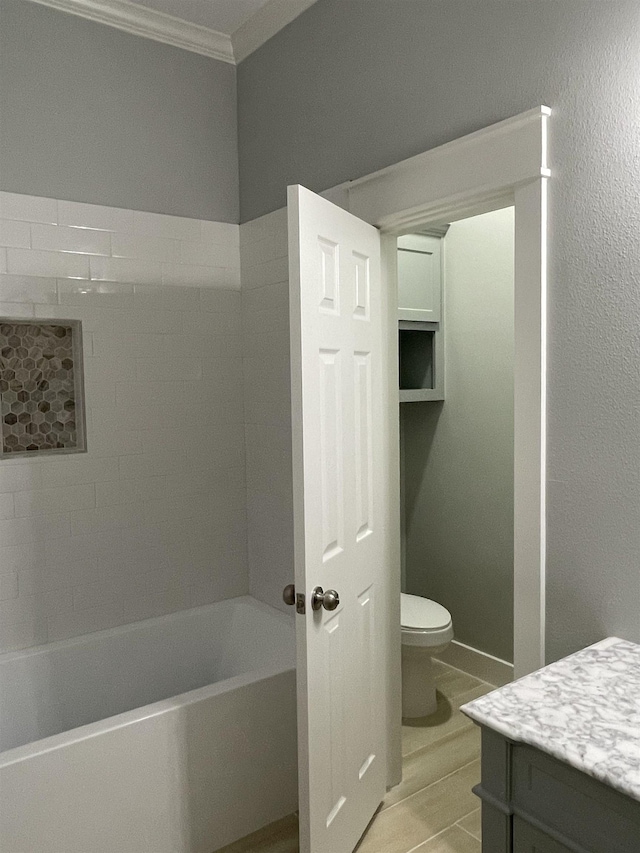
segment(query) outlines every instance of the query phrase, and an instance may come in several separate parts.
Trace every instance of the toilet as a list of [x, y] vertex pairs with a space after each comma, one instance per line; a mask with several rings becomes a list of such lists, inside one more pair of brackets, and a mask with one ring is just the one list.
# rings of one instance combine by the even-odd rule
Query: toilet
[[436, 711], [436, 693], [432, 665], [432, 655], [443, 651], [454, 637], [451, 614], [445, 607], [429, 599], [419, 596], [401, 593], [402, 686], [402, 715], [406, 718], [424, 717]]

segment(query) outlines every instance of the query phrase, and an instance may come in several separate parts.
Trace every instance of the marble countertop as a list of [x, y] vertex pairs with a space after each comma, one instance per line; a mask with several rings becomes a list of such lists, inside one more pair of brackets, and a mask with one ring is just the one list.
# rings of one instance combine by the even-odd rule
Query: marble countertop
[[617, 638], [608, 638], [462, 706], [461, 711], [476, 722], [492, 729], [513, 741], [529, 744], [640, 801], [640, 646]]

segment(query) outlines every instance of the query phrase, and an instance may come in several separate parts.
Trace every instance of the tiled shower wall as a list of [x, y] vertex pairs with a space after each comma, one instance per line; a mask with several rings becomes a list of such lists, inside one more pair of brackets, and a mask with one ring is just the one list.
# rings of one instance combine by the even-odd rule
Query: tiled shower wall
[[293, 527], [290, 372], [289, 349], [289, 304], [287, 226], [286, 208], [240, 226], [242, 297], [247, 490], [248, 555], [251, 594], [271, 605], [285, 609], [281, 596], [283, 587], [293, 581]]
[[248, 593], [247, 545], [238, 226], [31, 197], [0, 193], [0, 316], [79, 319], [83, 325], [88, 453], [71, 456], [0, 460], [0, 652], [60, 639]]

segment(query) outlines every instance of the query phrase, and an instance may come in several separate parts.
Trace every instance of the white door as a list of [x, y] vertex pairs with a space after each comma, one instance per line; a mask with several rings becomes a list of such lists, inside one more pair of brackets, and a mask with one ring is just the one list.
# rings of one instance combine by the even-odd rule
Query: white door
[[[295, 589], [305, 596], [305, 614], [296, 613], [300, 815], [300, 853], [351, 853], [386, 792], [386, 761], [384, 543], [380, 492], [383, 487], [382, 361], [383, 321], [381, 315], [380, 238], [376, 229], [298, 185], [288, 189], [295, 548]], [[313, 590], [317, 587], [338, 592], [339, 604], [335, 609], [312, 609]], [[324, 603], [329, 607], [336, 603], [329, 594]]]

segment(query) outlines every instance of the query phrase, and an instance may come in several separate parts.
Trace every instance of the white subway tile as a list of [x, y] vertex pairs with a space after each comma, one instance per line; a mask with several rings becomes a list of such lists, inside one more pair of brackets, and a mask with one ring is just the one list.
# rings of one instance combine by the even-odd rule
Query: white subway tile
[[85, 256], [55, 252], [38, 251], [29, 249], [7, 249], [7, 262], [8, 270], [11, 275], [30, 276], [45, 276], [59, 278], [68, 278], [89, 279], [89, 257]]
[[111, 253], [113, 257], [148, 260], [158, 262], [176, 262], [181, 258], [178, 240], [161, 237], [126, 234], [112, 234], [111, 239]]
[[88, 584], [77, 587], [73, 590], [73, 609], [79, 611], [94, 608], [103, 608], [118, 605], [122, 599], [122, 594], [120, 589], [114, 588], [113, 584], [98, 583], [96, 584]]
[[231, 289], [241, 290], [242, 282], [241, 272], [239, 268], [230, 268], [226, 270], [225, 278], [226, 282], [226, 286]]
[[242, 312], [248, 314], [266, 310], [279, 310], [288, 316], [289, 308], [289, 282], [270, 285], [266, 285], [252, 290], [246, 290], [242, 292]]
[[179, 376], [160, 380], [143, 379], [145, 380], [134, 379], [117, 383], [116, 392], [117, 408], [123, 409], [129, 406], [141, 408], [163, 406], [170, 410], [180, 406], [193, 406], [200, 407], [208, 385], [198, 380], [182, 380]]
[[83, 348], [83, 354], [84, 358], [93, 356], [93, 333], [83, 330], [82, 340]]
[[144, 260], [121, 258], [107, 258], [92, 256], [89, 261], [92, 280], [109, 281], [115, 281], [133, 283], [159, 284], [162, 279], [161, 263]]
[[154, 311], [158, 311], [162, 310], [163, 304], [162, 296], [164, 288], [161, 283], [155, 284], [134, 284], [134, 303], [137, 310]]
[[46, 642], [47, 638], [47, 628], [46, 619], [43, 617], [42, 619], [32, 620], [14, 625], [0, 626], [0, 652], [3, 653], [31, 647]]
[[218, 267], [240, 267], [238, 246], [230, 243], [223, 244], [200, 240], [198, 241], [180, 241], [180, 256], [174, 259], [183, 264], [188, 264]]
[[[167, 548], [161, 543], [161, 537], [156, 541], [145, 545], [141, 548], [132, 550], [125, 555], [106, 550], [98, 556], [98, 562], [100, 573], [100, 577], [103, 581], [108, 578], [120, 578], [123, 574], [132, 577], [143, 578], [145, 573], [156, 569], [159, 565], [163, 565], [167, 562], [166, 558]], [[119, 537], [122, 533], [116, 533]]]
[[42, 466], [35, 461], [12, 465], [5, 464], [5, 459], [0, 467], [0, 493], [19, 491], [39, 488], [42, 484]]
[[287, 282], [289, 277], [288, 260], [286, 257], [282, 257], [267, 261], [248, 268], [243, 267], [242, 272], [242, 289], [251, 289], [266, 285]]
[[286, 238], [283, 245], [281, 242], [270, 239], [265, 239], [258, 242], [254, 242], [248, 243], [244, 241], [241, 243], [240, 254], [241, 268], [246, 273], [258, 266], [275, 260], [281, 258], [288, 258], [288, 248]]
[[130, 380], [135, 369], [135, 363], [131, 357], [123, 353], [111, 353], [113, 354], [88, 357], [84, 360], [85, 381], [88, 388], [94, 383], [100, 385], [115, 383], [119, 381]]
[[219, 313], [225, 316], [239, 316], [242, 306], [241, 297], [241, 293], [234, 289], [212, 288], [199, 288], [200, 306], [205, 312]]
[[30, 491], [14, 492], [16, 518], [45, 515], [57, 512], [66, 512], [72, 510], [82, 509], [95, 506], [95, 487], [91, 484], [54, 488], [46, 488]]
[[248, 377], [245, 381], [245, 423], [250, 424], [268, 424], [286, 428], [291, 423], [291, 395], [289, 383], [256, 381]]
[[18, 248], [31, 248], [30, 235], [30, 226], [27, 222], [4, 219], [0, 219], [0, 246]]
[[189, 443], [187, 439], [184, 435], [184, 431], [174, 424], [172, 427], [160, 428], [156, 425], [147, 424], [147, 428], [140, 432], [142, 444], [144, 449], [144, 455], [161, 455], [178, 448], [183, 452], [189, 447]]
[[107, 506], [102, 506], [96, 509], [75, 512], [71, 512], [71, 530], [73, 536], [85, 536], [108, 531], [117, 531], [130, 527], [136, 527], [145, 521], [145, 513], [141, 506], [130, 504], [116, 504]]
[[280, 500], [285, 495], [292, 495], [291, 443], [291, 430], [284, 430], [279, 427], [265, 424], [247, 424], [245, 428], [246, 432], [246, 478], [248, 492], [273, 492]]
[[18, 595], [18, 574], [15, 572], [4, 572], [0, 574], [0, 601], [16, 598]]
[[227, 287], [228, 271], [222, 267], [189, 265], [185, 264], [162, 264], [162, 283], [168, 285], [177, 285], [197, 287]]
[[159, 287], [152, 285], [135, 285], [135, 299], [137, 308], [144, 307], [159, 308], [166, 311], [198, 311], [200, 307], [199, 289], [194, 287], [163, 285]]
[[124, 613], [126, 622], [137, 621], [188, 608], [190, 604], [189, 588], [185, 586], [173, 588], [149, 595], [145, 598], [139, 598], [124, 602]]
[[53, 199], [12, 193], [1, 191], [0, 196], [0, 217], [7, 219], [56, 224], [57, 220], [57, 201]]
[[137, 380], [142, 381], [194, 381], [202, 378], [202, 361], [198, 358], [187, 358], [167, 354], [164, 358], [160, 357], [152, 358], [135, 358]]
[[122, 603], [118, 602], [114, 605], [52, 616], [48, 617], [48, 637], [51, 642], [91, 633], [120, 625], [125, 622]]
[[145, 479], [131, 480], [125, 480], [117, 482], [101, 483], [96, 484], [96, 504], [98, 508], [105, 506], [123, 504], [135, 504], [140, 501], [149, 501], [163, 497], [166, 490], [166, 477], [158, 476]]
[[108, 232], [51, 225], [31, 224], [31, 248], [39, 250], [107, 256], [111, 254], [110, 234]]
[[81, 560], [70, 554], [63, 554], [57, 557], [63, 562], [47, 563], [18, 572], [18, 584], [20, 596], [37, 595], [42, 592], [71, 588], [76, 585], [95, 582], [100, 579], [97, 556], [84, 556]]
[[103, 383], [92, 383], [88, 384], [85, 390], [85, 403], [87, 407], [93, 411], [98, 410], [104, 410], [115, 405], [116, 395], [116, 384], [114, 382], [109, 384]]
[[248, 382], [266, 382], [279, 383], [281, 387], [289, 389], [291, 384], [290, 375], [290, 362], [289, 358], [281, 353], [274, 353], [261, 358], [255, 357], [248, 357], [243, 359], [244, 376]]
[[139, 432], [127, 430], [111, 431], [100, 431], [95, 427], [87, 438], [88, 450], [96, 457], [116, 457], [122, 455], [137, 454], [142, 452], [142, 446]]
[[[26, 319], [34, 316], [34, 305], [32, 304], [15, 302], [16, 303], [6, 302], [0, 302], [0, 316], [8, 318], [22, 319]], [[1, 286], [2, 282], [0, 278], [0, 297], [1, 295]]]
[[133, 285], [109, 281], [100, 282], [88, 281], [79, 282], [67, 279], [59, 279], [58, 284], [59, 301], [61, 305], [69, 305], [82, 307], [86, 306], [91, 307], [116, 309], [132, 308], [134, 303]]
[[135, 211], [133, 233], [137, 235], [158, 237], [182, 240], [199, 240], [201, 235], [201, 224], [200, 220], [186, 218], [154, 213]]
[[205, 344], [218, 336], [236, 335], [240, 338], [242, 333], [241, 312], [216, 312], [210, 311], [186, 315], [184, 317], [183, 327], [185, 334], [189, 336], [196, 346], [201, 340]]
[[170, 351], [179, 352], [191, 352], [194, 356], [203, 357], [242, 357], [242, 335], [231, 330], [205, 335], [202, 326], [193, 321], [192, 315], [186, 315], [184, 334], [166, 335], [166, 344]]
[[135, 309], [126, 316], [126, 321], [119, 326], [123, 334], [174, 334], [182, 332], [183, 324], [183, 316], [180, 312], [172, 311], [155, 311]]
[[0, 301], [7, 303], [46, 303], [47, 305], [57, 303], [57, 285], [55, 277], [43, 278], [24, 275], [0, 275]]
[[9, 519], [14, 517], [14, 500], [12, 491], [0, 494], [0, 519]]
[[41, 543], [19, 544], [6, 547], [4, 541], [0, 540], [0, 566], [3, 572], [7, 572], [14, 571], [18, 572], [35, 569], [45, 564], [46, 560], [46, 546]]
[[70, 532], [70, 521], [68, 515], [46, 515], [31, 517], [19, 517], [0, 521], [0, 542], [4, 547], [50, 540], [67, 536]]
[[226, 599], [248, 594], [249, 590], [246, 574], [246, 560], [241, 556], [236, 565], [225, 565], [225, 571], [207, 584], [198, 585], [191, 588], [191, 594], [190, 603], [192, 607], [215, 603]]
[[150, 357], [165, 353], [165, 336], [152, 334], [124, 335], [114, 335], [101, 332], [93, 332], [93, 355], [98, 358], [107, 357], [115, 352], [120, 356], [125, 355], [129, 357]]
[[203, 241], [233, 245], [236, 249], [239, 247], [240, 235], [240, 227], [236, 224], [204, 220], [200, 220], [200, 237]]
[[81, 228], [130, 233], [133, 227], [133, 211], [129, 210], [90, 204], [65, 201], [58, 201], [58, 224]]
[[175, 435], [177, 439], [174, 450], [168, 447], [162, 452], [147, 452], [134, 457], [123, 457], [119, 459], [119, 479], [123, 480], [138, 479], [144, 479], [154, 476], [160, 476], [178, 473], [185, 466], [185, 453], [180, 448], [180, 431], [176, 431]]
[[45, 461], [39, 466], [41, 474], [41, 482], [43, 487], [58, 487], [87, 484], [117, 480], [119, 476], [118, 467], [116, 460], [104, 459], [93, 459], [83, 454], [83, 457], [68, 457], [53, 461]]
[[42, 592], [35, 595], [15, 598], [0, 603], [0, 625], [10, 625], [20, 623], [38, 617], [62, 613], [72, 609], [72, 600], [71, 591], [63, 589], [49, 592]]

